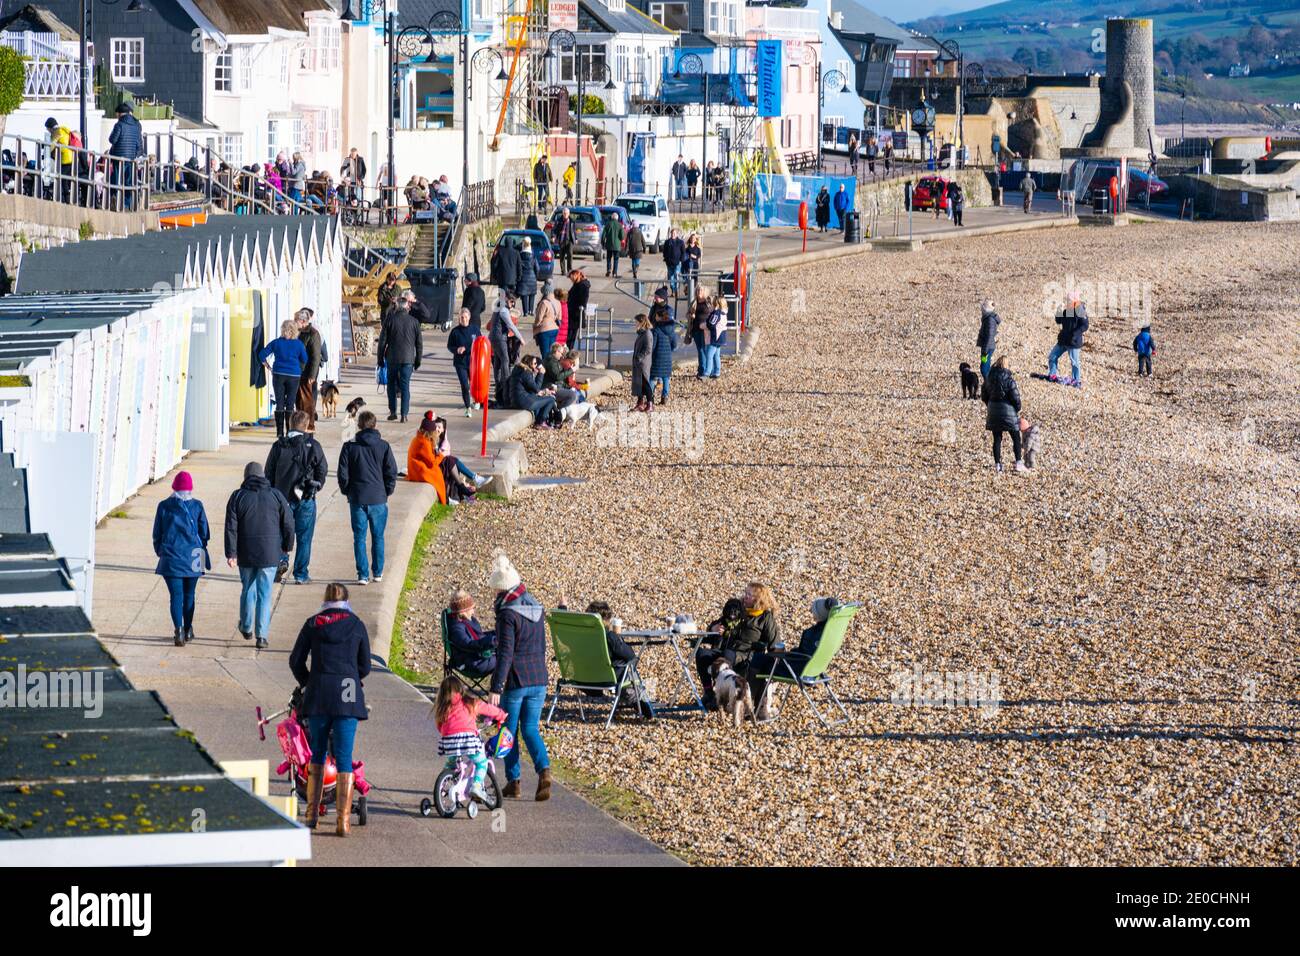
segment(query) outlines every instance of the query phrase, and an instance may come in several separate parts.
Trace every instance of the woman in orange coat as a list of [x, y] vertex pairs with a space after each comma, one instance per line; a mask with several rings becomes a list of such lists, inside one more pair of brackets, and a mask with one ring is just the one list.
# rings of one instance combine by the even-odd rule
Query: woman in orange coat
[[457, 475], [455, 459], [439, 453], [437, 446], [438, 434], [437, 421], [431, 411], [426, 413], [408, 448], [407, 477], [409, 481], [426, 482], [434, 486], [440, 503], [447, 505], [449, 485], [456, 500], [472, 500], [475, 488], [464, 484]]

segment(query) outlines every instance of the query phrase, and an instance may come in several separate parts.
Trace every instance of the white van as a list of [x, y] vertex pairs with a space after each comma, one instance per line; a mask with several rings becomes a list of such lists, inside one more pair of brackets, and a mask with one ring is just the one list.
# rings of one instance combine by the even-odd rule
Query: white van
[[672, 224], [667, 201], [663, 196], [647, 194], [630, 194], [619, 195], [614, 204], [624, 208], [632, 221], [640, 230], [651, 253], [658, 253], [662, 243], [669, 237]]

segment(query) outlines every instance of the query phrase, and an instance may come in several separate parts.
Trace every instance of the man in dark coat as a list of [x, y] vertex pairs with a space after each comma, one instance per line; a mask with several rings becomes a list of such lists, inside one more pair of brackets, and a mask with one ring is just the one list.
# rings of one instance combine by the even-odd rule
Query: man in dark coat
[[294, 520], [289, 504], [283, 495], [272, 487], [260, 463], [250, 462], [245, 466], [243, 483], [231, 496], [227, 504], [224, 525], [224, 548], [229, 567], [238, 567], [241, 583], [239, 631], [246, 640], [255, 638], [258, 649], [267, 647], [272, 604], [272, 589], [277, 567], [294, 546]]
[[687, 173], [688, 167], [683, 157], [680, 153], [670, 170], [675, 186], [676, 200], [684, 200], [686, 197], [687, 185]]
[[553, 241], [557, 251], [557, 262], [567, 275], [573, 268], [573, 247], [576, 242], [576, 225], [571, 217], [569, 209], [566, 205], [561, 211], [560, 218], [556, 220], [553, 229]]
[[417, 302], [413, 292], [406, 290], [383, 321], [376, 352], [377, 362], [387, 365], [388, 421], [398, 420], [399, 414], [398, 400], [400, 395], [400, 421], [405, 422], [409, 413], [410, 397], [410, 380], [414, 370], [419, 368], [422, 362], [423, 348], [421, 323], [413, 313], [413, 305]]
[[682, 266], [686, 258], [686, 247], [678, 229], [672, 228], [668, 239], [663, 242], [661, 251], [667, 272], [667, 281], [675, 295]]
[[[286, 498], [293, 514], [296, 548], [294, 553], [293, 576], [297, 584], [310, 584], [309, 567], [316, 514], [316, 495], [327, 479], [328, 467], [323, 449], [309, 431], [310, 418], [307, 412], [299, 410], [291, 414], [288, 433], [271, 447], [265, 466], [265, 473], [272, 486]], [[282, 567], [288, 562], [286, 553], [281, 562]]]
[[981, 320], [976, 343], [981, 352], [980, 365], [980, 372], [982, 377], [987, 378], [995, 349], [997, 332], [1000, 324], [1000, 319], [995, 310], [994, 302], [990, 299], [984, 299], [981, 304]]
[[553, 179], [548, 156], [544, 152], [533, 166], [533, 174], [538, 208], [544, 210], [549, 201], [550, 185]]
[[121, 200], [112, 204], [129, 211], [134, 207], [135, 161], [145, 153], [142, 125], [134, 116], [131, 104], [124, 101], [116, 107], [117, 120], [109, 135], [110, 150], [110, 185], [121, 187]]
[[831, 198], [827, 188], [824, 184], [820, 189], [815, 199], [815, 223], [819, 231], [825, 232], [830, 220]]
[[470, 321], [469, 325], [475, 336], [482, 335], [481, 317], [486, 308], [486, 296], [479, 282], [478, 273], [467, 273], [465, 280], [465, 287], [462, 298], [461, 308], [470, 311]]
[[492, 365], [494, 386], [493, 401], [496, 408], [509, 407], [508, 381], [511, 370], [510, 351], [510, 339], [514, 338], [517, 342], [520, 333], [510, 311], [511, 301], [504, 289], [500, 294], [489, 324], [489, 336], [492, 353]]
[[373, 413], [363, 410], [358, 417], [358, 431], [355, 439], [344, 444], [340, 452], [337, 470], [337, 478], [340, 490], [348, 499], [354, 542], [354, 555], [359, 585], [367, 585], [371, 578], [371, 563], [368, 559], [366, 541], [368, 531], [371, 538], [371, 555], [375, 582], [381, 582], [384, 564], [384, 536], [388, 514], [387, 500], [395, 491], [397, 479], [397, 466], [391, 447], [382, 438], [377, 430], [377, 420]]
[[1048, 362], [1049, 379], [1054, 382], [1060, 381], [1057, 370], [1058, 361], [1061, 355], [1068, 353], [1072, 369], [1072, 378], [1065, 382], [1079, 388], [1082, 387], [1081, 376], [1080, 353], [1083, 342], [1083, 336], [1089, 326], [1087, 313], [1077, 293], [1072, 292], [1069, 297], [1070, 305], [1056, 314], [1055, 322], [1060, 326], [1057, 343], [1049, 353]]
[[323, 357], [323, 339], [319, 331], [312, 325], [313, 311], [309, 308], [302, 308], [294, 315], [299, 330], [298, 337], [307, 351], [308, 359], [301, 372], [296, 404], [298, 409], [310, 415], [309, 430], [314, 430], [318, 389], [318, 380]]
[[518, 246], [507, 237], [497, 247], [493, 255], [492, 268], [492, 275], [495, 282], [501, 289], [507, 290], [513, 293], [519, 282], [521, 271], [521, 257]]
[[566, 330], [565, 343], [570, 349], [574, 348], [586, 318], [586, 313], [590, 298], [591, 287], [582, 270], [573, 269], [567, 274], [572, 283], [568, 297], [568, 322]]

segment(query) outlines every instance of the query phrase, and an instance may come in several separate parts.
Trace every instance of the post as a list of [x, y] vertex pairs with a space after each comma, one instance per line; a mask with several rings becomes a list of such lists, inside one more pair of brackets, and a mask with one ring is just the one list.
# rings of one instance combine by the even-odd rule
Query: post
[[822, 65], [820, 59], [817, 64], [816, 75], [818, 98], [817, 122], [815, 130], [817, 149], [817, 168], [819, 175], [823, 169], [823, 128], [824, 90], [822, 84]]
[[582, 156], [581, 152], [583, 111], [585, 95], [584, 88], [583, 66], [581, 58], [580, 48], [575, 43], [574, 50], [575, 67], [577, 74], [577, 118], [575, 151], [576, 165], [575, 185], [576, 193], [576, 205], [584, 204], [582, 185]]
[[381, 207], [388, 208], [389, 222], [396, 223], [395, 194], [395, 127], [394, 114], [396, 107], [396, 54], [395, 43], [396, 37], [395, 22], [396, 12], [386, 10], [385, 33], [388, 57], [388, 84], [389, 88], [387, 126], [387, 197], [381, 197]]
[[470, 69], [468, 44], [469, 28], [469, 23], [462, 23], [461, 50], [462, 78], [463, 144], [462, 189], [464, 196], [468, 199], [469, 177], [469, 153], [470, 149], [469, 124], [470, 115], [469, 104], [469, 75]]
[[[704, 94], [703, 109], [703, 144], [700, 175], [703, 179], [708, 166], [708, 136], [709, 74], [706, 67], [703, 77], [703, 90]], [[701, 200], [703, 200], [704, 192], [708, 187], [706, 181], [702, 183]], [[702, 201], [701, 210], [705, 208]]]
[[87, 52], [88, 37], [92, 29], [91, 10], [92, 0], [80, 0], [79, 59], [79, 102], [80, 136], [84, 147], [88, 144], [87, 135], [88, 122], [87, 117], [87, 92], [86, 88]]

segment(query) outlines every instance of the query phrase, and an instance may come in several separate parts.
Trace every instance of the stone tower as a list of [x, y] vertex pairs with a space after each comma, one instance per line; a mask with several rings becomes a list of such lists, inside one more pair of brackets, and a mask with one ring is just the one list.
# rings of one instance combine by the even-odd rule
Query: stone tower
[[1153, 21], [1145, 18], [1111, 18], [1106, 22], [1106, 72], [1101, 91], [1101, 118], [1082, 144], [1087, 152], [1134, 158], [1144, 158], [1153, 144], [1158, 155], [1163, 144], [1155, 131]]

